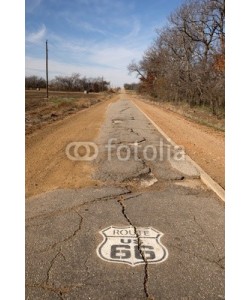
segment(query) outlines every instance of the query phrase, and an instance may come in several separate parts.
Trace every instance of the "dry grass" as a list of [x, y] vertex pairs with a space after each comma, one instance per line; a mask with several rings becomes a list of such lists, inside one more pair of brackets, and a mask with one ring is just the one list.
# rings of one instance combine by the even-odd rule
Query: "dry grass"
[[144, 96], [146, 95], [141, 96], [130, 91], [130, 95], [138, 99], [142, 99], [147, 102], [158, 106], [164, 110], [171, 111], [181, 115], [188, 119], [192, 120], [199, 124], [214, 128], [214, 129], [225, 132], [225, 116], [223, 111], [222, 110], [218, 116], [213, 115], [211, 111], [208, 107], [202, 106], [201, 107], [197, 106], [190, 108], [189, 104], [182, 102], [184, 103], [175, 104], [171, 102], [163, 101], [155, 101], [155, 99], [149, 96]]
[[110, 99], [111, 94], [106, 92], [102, 93], [97, 93], [85, 94], [82, 92], [66, 92], [50, 91], [48, 100], [46, 97], [46, 90], [35, 91], [37, 90], [27, 90], [25, 93], [25, 109], [26, 111], [25, 116], [26, 134], [29, 134], [40, 128], [44, 127], [45, 125], [56, 121], [62, 119], [67, 116], [75, 113], [80, 110], [87, 108], [97, 103]]

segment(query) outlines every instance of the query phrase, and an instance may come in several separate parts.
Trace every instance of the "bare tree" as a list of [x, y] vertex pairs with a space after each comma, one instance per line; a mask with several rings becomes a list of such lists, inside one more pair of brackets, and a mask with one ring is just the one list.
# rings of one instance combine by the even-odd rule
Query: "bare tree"
[[157, 30], [157, 37], [152, 45], [144, 54], [142, 60], [138, 63], [133, 62], [127, 67], [130, 73], [135, 72], [140, 79], [143, 90], [158, 98], [178, 102], [187, 101], [191, 106], [196, 105], [206, 105], [210, 106], [214, 114], [217, 114], [219, 107], [223, 108], [225, 103], [224, 98], [224, 48], [225, 34], [224, 30], [225, 12], [224, 0], [188, 0], [179, 8], [168, 17], [168, 24]]
[[145, 75], [143, 74], [144, 72], [141, 66], [140, 67], [140, 63], [138, 64], [133, 61], [128, 65], [129, 74], [136, 72], [137, 77], [140, 76], [140, 79], [145, 79]]

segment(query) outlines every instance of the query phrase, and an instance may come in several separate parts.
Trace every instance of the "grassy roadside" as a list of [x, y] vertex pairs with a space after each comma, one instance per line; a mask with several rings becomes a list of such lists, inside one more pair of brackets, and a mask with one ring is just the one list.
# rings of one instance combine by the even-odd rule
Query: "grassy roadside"
[[223, 111], [219, 116], [215, 116], [211, 113], [207, 107], [199, 107], [199, 106], [191, 108], [187, 103], [174, 104], [174, 103], [163, 101], [156, 101], [154, 98], [147, 95], [140, 95], [134, 92], [128, 91], [129, 95], [130, 95], [136, 99], [142, 100], [144, 101], [162, 108], [164, 110], [168, 110], [174, 112], [183, 116], [186, 118], [199, 124], [207, 126], [223, 132], [225, 132], [225, 119]]
[[165, 103], [167, 104], [163, 104], [163, 106], [172, 111], [180, 114], [191, 120], [196, 122], [199, 124], [214, 128], [220, 131], [224, 132], [225, 130], [225, 120], [224, 116], [219, 117], [215, 116], [211, 113], [207, 107], [196, 107], [192, 108], [187, 104], [173, 105], [175, 104]]

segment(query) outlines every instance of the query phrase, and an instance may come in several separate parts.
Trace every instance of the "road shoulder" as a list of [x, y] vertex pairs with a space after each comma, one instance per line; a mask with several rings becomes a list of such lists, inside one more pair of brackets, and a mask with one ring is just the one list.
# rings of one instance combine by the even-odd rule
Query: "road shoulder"
[[187, 154], [211, 176], [214, 181], [218, 183], [221, 187], [225, 188], [225, 137], [223, 133], [216, 130], [185, 119], [185, 117], [172, 112], [163, 110], [155, 105], [147, 103], [141, 100], [133, 99], [133, 100], [140, 109], [145, 113], [173, 140], [179, 145], [183, 146], [185, 149]]

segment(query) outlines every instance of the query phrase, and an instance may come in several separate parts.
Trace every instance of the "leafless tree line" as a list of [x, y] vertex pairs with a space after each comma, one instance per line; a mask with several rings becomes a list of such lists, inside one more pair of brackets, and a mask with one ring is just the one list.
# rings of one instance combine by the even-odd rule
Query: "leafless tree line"
[[[110, 83], [106, 81], [101, 77], [95, 78], [91, 78], [81, 77], [79, 73], [74, 73], [70, 76], [57, 76], [49, 82], [49, 89], [57, 91], [79, 91], [96, 92], [107, 91]], [[30, 76], [25, 78], [25, 88], [29, 89], [46, 88], [46, 83], [45, 79], [34, 76]]]
[[219, 111], [224, 110], [225, 102], [224, 98], [225, 64], [225, 24], [225, 5], [224, 0], [188, 0], [169, 16], [167, 23], [165, 26], [157, 30], [157, 36], [151, 47], [145, 52], [142, 60], [137, 63], [133, 61], [129, 64], [128, 69], [130, 73], [136, 73], [140, 80], [139, 91], [148, 93], [157, 98], [178, 103], [183, 101], [188, 102], [190, 106], [201, 105], [209, 106], [215, 116]]
[[25, 79], [25, 89], [33, 89], [42, 88], [46, 88], [46, 80], [44, 78], [36, 76], [26, 76]]

